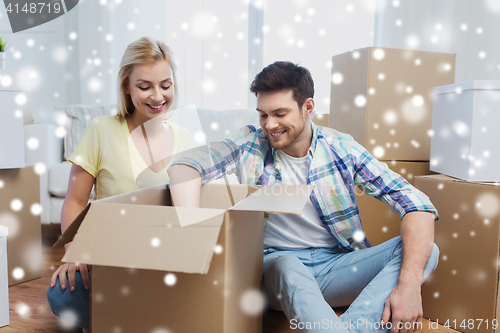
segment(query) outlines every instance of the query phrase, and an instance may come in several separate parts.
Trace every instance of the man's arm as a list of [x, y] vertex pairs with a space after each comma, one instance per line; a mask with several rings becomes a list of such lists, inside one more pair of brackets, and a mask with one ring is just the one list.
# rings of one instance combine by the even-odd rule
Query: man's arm
[[[403, 248], [403, 254], [402, 265], [399, 277], [398, 283], [387, 299], [382, 317], [382, 322], [387, 323], [392, 315], [392, 328], [390, 332], [398, 332], [397, 325], [400, 322], [404, 323], [411, 322], [413, 327], [417, 327], [414, 323], [421, 322], [423, 315], [421, 293], [421, 286], [425, 267], [431, 254], [434, 242], [434, 225], [435, 217], [434, 213], [428, 212], [416, 211], [407, 213], [402, 220], [401, 233]], [[405, 331], [408, 332], [413, 332], [413, 328]]]
[[172, 166], [168, 169], [168, 173], [170, 180], [170, 187], [171, 195], [174, 206], [185, 207], [199, 207], [200, 203], [201, 177], [199, 172], [194, 168], [187, 165], [180, 164]]

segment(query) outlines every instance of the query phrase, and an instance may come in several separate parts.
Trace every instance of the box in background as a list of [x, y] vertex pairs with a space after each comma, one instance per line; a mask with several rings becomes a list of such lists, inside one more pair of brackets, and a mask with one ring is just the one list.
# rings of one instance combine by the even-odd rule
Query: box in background
[[0, 327], [4, 326], [9, 325], [9, 307], [8, 284], [7, 253], [7, 244], [8, 228], [4, 226], [0, 226]]
[[460, 83], [434, 88], [434, 98], [432, 122], [433, 136], [431, 140], [431, 170], [468, 181], [479, 181], [483, 182], [500, 181], [500, 133], [497, 128], [500, 123], [500, 81], [469, 81]]
[[[356, 197], [359, 209], [364, 232], [366, 236], [372, 245], [377, 245], [395, 237], [400, 235], [401, 220], [399, 214], [392, 214], [390, 207], [378, 200], [365, 194], [360, 190], [356, 188]], [[434, 174], [429, 169], [429, 162], [393, 161], [380, 161], [387, 164], [389, 168], [407, 179], [410, 184], [414, 185], [414, 178], [418, 176]]]
[[358, 142], [369, 150], [377, 159], [390, 160], [428, 161], [430, 154], [430, 139], [432, 103], [432, 91], [433, 87], [454, 83], [455, 61], [455, 54], [368, 47], [333, 56], [331, 94], [329, 127], [351, 135]]
[[4, 169], [21, 168], [25, 167], [24, 136], [24, 130], [22, 106], [18, 105], [18, 97], [23, 93], [20, 91], [0, 89], [0, 103], [2, 115], [2, 121], [0, 121], [0, 169]]
[[[499, 291], [500, 198], [500, 186], [489, 184], [470, 183], [442, 175], [416, 177], [415, 186], [426, 193], [438, 210], [441, 219], [435, 223], [435, 242], [440, 250], [440, 260], [436, 270], [428, 278], [422, 288], [424, 317], [444, 324], [448, 320], [451, 328], [464, 332], [499, 332], [492, 328], [492, 321], [496, 319], [500, 320]], [[474, 320], [474, 329], [461, 327], [462, 321], [467, 326], [470, 319]], [[483, 320], [482, 326], [478, 329], [479, 319]]]
[[264, 219], [264, 212], [300, 214], [309, 198], [312, 186], [277, 185], [260, 187], [243, 185], [207, 184], [202, 187], [201, 198], [201, 208], [171, 208], [170, 193], [164, 184], [92, 202], [69, 227], [55, 246], [74, 240], [62, 261], [78, 262], [92, 265], [91, 312], [91, 328], [93, 333], [116, 331], [126, 332], [151, 332], [155, 330], [178, 332], [216, 332], [261, 333], [262, 327], [263, 297], [261, 293]]
[[35, 171], [35, 167], [27, 167], [18, 169], [6, 169], [0, 170], [0, 225], [8, 227], [9, 232], [9, 236], [7, 244], [8, 262], [8, 273], [9, 286], [42, 277], [42, 250], [41, 227], [40, 215], [41, 211], [40, 200], [40, 190], [39, 176]]
[[328, 125], [329, 115], [327, 114], [315, 114], [313, 119], [312, 120], [317, 126], [328, 127], [329, 123]]

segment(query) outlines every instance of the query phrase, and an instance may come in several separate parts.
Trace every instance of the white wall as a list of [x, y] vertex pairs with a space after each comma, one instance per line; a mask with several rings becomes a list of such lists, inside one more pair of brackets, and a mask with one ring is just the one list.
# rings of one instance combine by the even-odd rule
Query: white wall
[[194, 104], [198, 107], [219, 110], [241, 108], [247, 107], [248, 17], [248, 1], [193, 0], [173, 1], [168, 0], [166, 10], [167, 32], [165, 38], [166, 43], [171, 46], [175, 54], [178, 65], [178, 79], [180, 83], [180, 106]]
[[500, 0], [494, 0], [385, 0], [377, 0], [377, 19], [375, 33], [375, 46], [412, 49], [427, 51], [457, 53], [455, 82], [459, 82], [471, 80], [500, 79]]
[[[26, 73], [26, 86], [32, 90], [33, 118], [40, 123], [56, 123], [58, 118], [53, 111], [54, 106], [62, 106], [72, 104], [107, 104], [116, 103], [116, 79], [122, 54], [129, 43], [143, 36], [164, 41], [173, 49], [179, 70], [178, 75], [180, 95], [179, 106], [194, 104], [199, 107], [218, 109], [247, 108], [248, 83], [248, 1], [188, 0], [183, 1], [171, 0], [81, 0], [75, 8], [56, 20], [20, 33], [12, 34], [4, 6], [0, 5], [0, 35], [7, 39], [9, 47], [7, 70]], [[34, 45], [28, 47], [27, 40], [32, 41]]]
[[66, 44], [65, 21], [60, 18], [23, 32], [12, 34], [10, 25], [4, 5], [0, 3], [0, 34], [7, 42], [7, 55], [6, 70], [15, 72], [22, 77], [21, 81], [23, 88], [31, 91], [33, 108], [32, 117], [39, 122], [52, 122], [52, 110], [55, 105], [65, 104], [67, 99], [69, 78], [66, 71], [66, 64], [74, 56], [74, 52], [67, 50]]
[[286, 60], [298, 63], [310, 70], [315, 82], [316, 113], [329, 113], [332, 57], [334, 55], [354, 49], [373, 45], [374, 13], [374, 0], [337, 0], [333, 1], [319, 0], [270, 0], [265, 2], [264, 13], [264, 24], [265, 28], [264, 39], [264, 66], [278, 60]]
[[163, 41], [165, 37], [166, 25], [165, 14], [166, 2], [161, 0], [137, 1], [126, 0], [122, 1], [105, 0], [107, 1], [85, 0], [79, 2], [75, 9], [66, 15], [66, 23], [73, 26], [67, 28], [67, 33], [77, 32], [78, 38], [68, 42], [78, 50], [79, 62], [70, 69], [75, 72], [76, 80], [72, 83], [76, 87], [79, 83], [79, 98], [69, 99], [68, 104], [79, 102], [85, 104], [116, 104], [117, 96], [116, 84], [120, 61], [124, 51], [128, 44], [141, 37], [146, 36]]
[[57, 123], [59, 118], [54, 111], [54, 107], [72, 104], [107, 104], [116, 103], [116, 80], [119, 62], [126, 46], [132, 41], [145, 35], [164, 40], [166, 28], [165, 14], [166, 2], [159, 0], [140, 1], [128, 0], [121, 1], [103, 0], [81, 0], [75, 8], [59, 18], [24, 32], [12, 33], [4, 6], [0, 5], [0, 33], [8, 42], [6, 70], [23, 73], [25, 85], [32, 93], [33, 119], [40, 123]]
[[173, 50], [178, 64], [179, 106], [190, 105], [212, 109], [246, 108], [255, 106], [255, 97], [249, 93], [249, 86], [255, 75], [266, 65], [277, 60], [287, 60], [298, 62], [310, 69], [315, 80], [317, 113], [329, 113], [331, 59], [332, 55], [360, 47], [371, 46], [373, 41], [374, 9], [370, 7], [374, 0], [182, 0], [81, 0], [75, 8], [56, 20], [20, 33], [12, 34], [4, 6], [0, 6], [0, 35], [6, 38], [9, 44], [7, 70], [25, 73], [27, 86], [32, 90], [33, 118], [40, 123], [56, 123], [58, 118], [52, 108], [72, 104], [110, 104], [116, 102], [116, 79], [122, 54], [128, 44], [142, 36], [146, 36], [165, 41]]

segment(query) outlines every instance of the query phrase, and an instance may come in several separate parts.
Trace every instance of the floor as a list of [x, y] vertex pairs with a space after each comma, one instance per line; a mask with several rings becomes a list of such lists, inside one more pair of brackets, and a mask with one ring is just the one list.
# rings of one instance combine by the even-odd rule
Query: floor
[[42, 278], [37, 279], [9, 287], [10, 319], [10, 325], [4, 327], [0, 329], [1, 333], [49, 332], [52, 333], [82, 333], [81, 329], [68, 328], [53, 314], [48, 305], [46, 298], [46, 292], [49, 285], [52, 272], [57, 268], [63, 255], [64, 251], [62, 248], [49, 253], [51, 246], [57, 239], [57, 228], [43, 228], [43, 265]]
[[[52, 272], [57, 268], [63, 255], [63, 249], [57, 249], [49, 253], [51, 246], [57, 238], [57, 229], [43, 227], [43, 274], [42, 278], [9, 287], [10, 310], [10, 325], [0, 328], [0, 333], [48, 332], [55, 333], [81, 333], [82, 331], [78, 329], [67, 327], [51, 312], [46, 300], [46, 290], [49, 285]], [[276, 311], [267, 311], [264, 315], [264, 324], [263, 333], [293, 333], [283, 313]], [[452, 333], [456, 331], [439, 326], [439, 329], [430, 328], [431, 322], [424, 319], [423, 325], [423, 329], [416, 331], [420, 333]]]

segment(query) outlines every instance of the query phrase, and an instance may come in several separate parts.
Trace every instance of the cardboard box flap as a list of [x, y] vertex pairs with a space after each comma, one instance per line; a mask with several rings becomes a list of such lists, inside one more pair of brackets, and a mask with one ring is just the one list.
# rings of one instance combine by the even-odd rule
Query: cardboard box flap
[[56, 248], [61, 247], [68, 243], [72, 241], [80, 226], [89, 209], [92, 204], [93, 203], [89, 203], [80, 213], [65, 231], [54, 245], [52, 246], [51, 251]]
[[232, 207], [230, 210], [247, 211], [260, 211], [270, 213], [280, 213], [300, 215], [309, 199], [313, 186], [309, 185], [266, 185], [255, 192]]
[[104, 202], [128, 204], [161, 205], [171, 205], [171, 203], [169, 191], [165, 191], [168, 187], [167, 183], [161, 184], [144, 188], [105, 198], [94, 201], [95, 202]]
[[[225, 211], [214, 209], [192, 209], [156, 206], [138, 205], [128, 205], [109, 203], [98, 203], [94, 202], [90, 207], [62, 262], [77, 262], [86, 264], [167, 271], [207, 274], [223, 220]], [[183, 211], [195, 211], [199, 217], [199, 222], [194, 224], [189, 221], [195, 214], [182, 215]]]
[[457, 91], [476, 90], [500, 90], [500, 80], [475, 80], [471, 81], [468, 81], [447, 85], [432, 88], [434, 94], [457, 93]]

